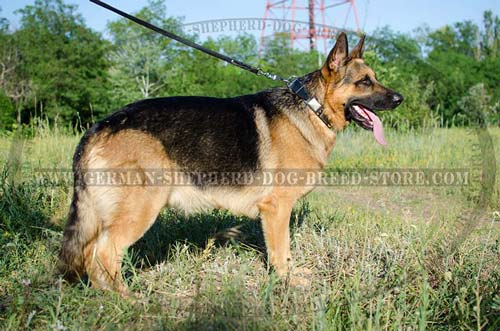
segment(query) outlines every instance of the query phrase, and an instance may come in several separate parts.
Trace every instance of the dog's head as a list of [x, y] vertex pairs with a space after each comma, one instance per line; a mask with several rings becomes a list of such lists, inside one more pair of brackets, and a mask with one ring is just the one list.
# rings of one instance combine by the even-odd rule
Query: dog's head
[[325, 89], [324, 102], [325, 109], [329, 110], [332, 123], [337, 130], [346, 127], [352, 121], [366, 130], [373, 130], [375, 137], [380, 143], [385, 144], [381, 123], [375, 111], [394, 109], [403, 102], [403, 96], [379, 83], [373, 70], [363, 61], [364, 35], [356, 46], [349, 54], [348, 49], [347, 37], [345, 33], [341, 33], [338, 37], [335, 45], [329, 54], [325, 63], [321, 69], [321, 74]]

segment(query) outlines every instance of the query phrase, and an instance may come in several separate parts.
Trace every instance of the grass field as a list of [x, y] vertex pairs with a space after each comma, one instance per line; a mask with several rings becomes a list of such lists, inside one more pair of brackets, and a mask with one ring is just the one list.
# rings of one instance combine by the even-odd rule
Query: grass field
[[[134, 299], [124, 299], [113, 293], [93, 289], [84, 284], [70, 285], [60, 280], [54, 271], [71, 194], [68, 186], [39, 185], [34, 176], [39, 168], [68, 168], [78, 137], [55, 130], [41, 129], [35, 137], [25, 141], [21, 149], [11, 148], [12, 138], [0, 137], [0, 159], [2, 163], [0, 180], [0, 330], [115, 330], [130, 329], [153, 330], [494, 330], [500, 330], [500, 185], [498, 181], [483, 213], [475, 213], [481, 185], [474, 179], [466, 186], [425, 187], [341, 186], [319, 188], [298, 204], [292, 217], [292, 250], [296, 264], [312, 270], [309, 287], [291, 287], [277, 278], [266, 266], [264, 245], [259, 222], [219, 211], [187, 217], [173, 210], [165, 210], [150, 231], [129, 250], [123, 271], [130, 287], [136, 295]], [[389, 147], [385, 149], [375, 143], [369, 133], [352, 130], [340, 135], [328, 167], [334, 170], [369, 168], [467, 168], [477, 172], [483, 156], [477, 146], [478, 138], [474, 132], [464, 129], [430, 129], [405, 133], [387, 132]], [[497, 158], [500, 161], [500, 129], [490, 129]], [[22, 166], [16, 176], [7, 165], [14, 155], [20, 156]]]

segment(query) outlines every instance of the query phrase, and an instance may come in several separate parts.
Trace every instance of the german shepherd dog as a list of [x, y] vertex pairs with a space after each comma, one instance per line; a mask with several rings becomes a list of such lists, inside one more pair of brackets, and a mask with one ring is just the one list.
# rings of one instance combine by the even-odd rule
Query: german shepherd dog
[[[74, 193], [60, 254], [60, 270], [69, 278], [80, 277], [86, 273], [94, 287], [115, 290], [123, 294], [128, 293], [120, 272], [122, 258], [127, 248], [143, 236], [165, 206], [176, 207], [189, 213], [212, 208], [219, 208], [253, 218], [260, 216], [269, 260], [278, 276], [294, 278], [290, 248], [289, 220], [294, 203], [315, 187], [309, 183], [299, 182], [295, 185], [207, 185], [191, 179], [189, 172], [234, 171], [255, 173], [264, 169], [304, 169], [320, 171], [325, 166], [336, 139], [336, 133], [344, 128], [352, 121], [366, 130], [373, 130], [377, 140], [383, 144], [382, 126], [374, 111], [396, 108], [404, 99], [401, 95], [381, 85], [372, 69], [362, 60], [364, 36], [349, 54], [346, 35], [341, 32], [323, 67], [300, 78], [310, 94], [321, 103], [332, 130], [298, 97], [285, 87], [272, 88], [255, 94], [228, 98], [216, 98], [191, 96], [159, 98], [138, 101], [119, 110], [97, 123], [86, 132], [74, 153], [73, 168], [75, 178]], [[84, 179], [92, 170], [106, 170], [123, 169], [132, 170], [144, 177], [148, 169], [169, 169], [185, 175], [185, 185], [91, 185]]]

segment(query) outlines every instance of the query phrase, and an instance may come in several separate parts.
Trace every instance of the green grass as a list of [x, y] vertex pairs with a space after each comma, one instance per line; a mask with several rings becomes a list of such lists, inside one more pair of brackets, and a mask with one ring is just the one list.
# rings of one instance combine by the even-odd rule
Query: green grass
[[[87, 330], [155, 329], [188, 330], [465, 330], [500, 330], [500, 186], [498, 182], [484, 214], [473, 218], [480, 186], [475, 179], [469, 187], [411, 187], [343, 186], [318, 188], [298, 204], [292, 217], [292, 249], [296, 264], [312, 269], [311, 284], [308, 288], [291, 287], [277, 278], [266, 266], [264, 245], [259, 222], [217, 211], [208, 214], [186, 217], [172, 210], [165, 210], [152, 228], [128, 253], [123, 271], [130, 287], [136, 295], [135, 299], [124, 299], [113, 293], [92, 289], [85, 284], [69, 285], [59, 279], [54, 270], [72, 190], [66, 186], [39, 185], [35, 179], [35, 170], [42, 168], [69, 168], [77, 137], [43, 127], [35, 137], [24, 142], [22, 155], [11, 148], [12, 136], [0, 138], [0, 269], [0, 329], [11, 330]], [[482, 157], [475, 146], [478, 140], [474, 132], [463, 129], [433, 129], [405, 133], [387, 132], [388, 148], [378, 146], [368, 132], [349, 130], [339, 137], [328, 167], [336, 170], [362, 168], [476, 168]], [[21, 157], [21, 171], [15, 176], [7, 165], [13, 154]], [[497, 159], [500, 160], [500, 129], [491, 129]]]

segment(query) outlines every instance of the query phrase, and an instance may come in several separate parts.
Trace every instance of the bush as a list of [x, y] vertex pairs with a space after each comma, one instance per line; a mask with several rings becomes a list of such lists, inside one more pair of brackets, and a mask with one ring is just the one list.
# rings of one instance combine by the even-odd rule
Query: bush
[[500, 117], [500, 106], [499, 102], [493, 103], [491, 95], [490, 95], [482, 82], [473, 86], [468, 90], [467, 94], [458, 101], [458, 107], [463, 111], [457, 117], [457, 123], [468, 125], [475, 123], [481, 123], [495, 125], [499, 125]]
[[10, 129], [15, 122], [15, 120], [16, 116], [14, 107], [10, 99], [5, 95], [4, 91], [0, 90], [0, 129]]

